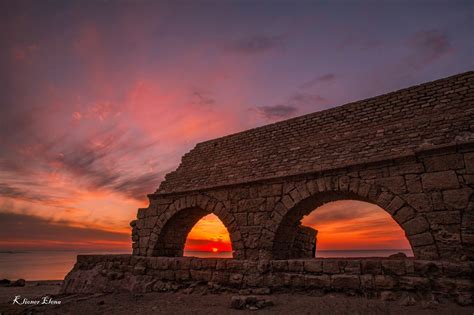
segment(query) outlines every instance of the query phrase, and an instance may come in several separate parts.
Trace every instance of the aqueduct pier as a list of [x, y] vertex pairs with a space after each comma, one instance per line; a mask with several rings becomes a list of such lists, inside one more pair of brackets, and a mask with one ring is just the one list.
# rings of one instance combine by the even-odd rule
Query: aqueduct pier
[[[205, 281], [236, 287], [251, 287], [292, 288], [314, 286], [329, 290], [416, 290], [420, 288], [453, 294], [465, 304], [472, 304], [474, 245], [474, 71], [461, 74], [390, 93], [197, 144], [190, 152], [184, 155], [178, 168], [167, 175], [156, 192], [149, 195], [149, 207], [138, 210], [137, 220], [132, 221], [133, 256], [82, 256], [66, 280], [62, 290], [69, 292], [98, 290], [101, 286], [131, 290], [150, 290], [162, 281]], [[309, 259], [315, 231], [301, 227], [300, 220], [321, 204], [343, 199], [360, 200], [375, 204], [388, 212], [404, 231], [415, 255], [414, 259], [397, 260], [383, 259]], [[219, 217], [229, 231], [234, 259], [226, 260], [187, 258], [182, 256], [187, 234], [199, 219], [211, 213]], [[101, 273], [103, 280], [90, 280], [93, 273]]]

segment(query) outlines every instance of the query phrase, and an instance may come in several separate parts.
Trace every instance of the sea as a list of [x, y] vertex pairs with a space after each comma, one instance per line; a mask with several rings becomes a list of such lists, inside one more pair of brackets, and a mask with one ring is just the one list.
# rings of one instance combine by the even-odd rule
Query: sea
[[[109, 251], [105, 252], [75, 251], [0, 251], [0, 279], [6, 279], [15, 280], [21, 278], [31, 281], [44, 280], [62, 280], [71, 269], [75, 263], [77, 255], [96, 254], [130, 254], [130, 251]], [[405, 249], [389, 249], [385, 250], [318, 250], [315, 257], [322, 258], [343, 258], [366, 257], [385, 257], [400, 252], [404, 253], [409, 257], [413, 256], [412, 251]], [[185, 251], [184, 255], [189, 256], [205, 258], [232, 258], [232, 252], [219, 252], [215, 253], [211, 252]]]

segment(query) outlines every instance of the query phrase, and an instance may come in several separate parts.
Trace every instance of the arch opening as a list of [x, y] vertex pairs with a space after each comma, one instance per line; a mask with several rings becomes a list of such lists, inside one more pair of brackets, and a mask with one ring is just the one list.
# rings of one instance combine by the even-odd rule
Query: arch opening
[[[194, 207], [179, 211], [168, 220], [160, 232], [153, 251], [153, 256], [177, 257], [188, 256], [202, 257], [206, 255], [199, 255], [196, 251], [206, 253], [205, 246], [201, 246], [207, 241], [209, 251], [207, 251], [208, 254], [215, 253], [213, 257], [220, 256], [232, 257], [232, 246], [229, 232], [221, 220], [215, 215], [198, 207]], [[187, 239], [189, 235], [191, 235], [191, 239]]]
[[[300, 202], [284, 216], [277, 230], [272, 250], [273, 259], [311, 258], [309, 257], [324, 258], [375, 257], [386, 257], [400, 252], [409, 257], [413, 257], [413, 251], [409, 241], [403, 229], [386, 210], [371, 202], [354, 195], [347, 196], [337, 193], [330, 193], [323, 196], [312, 196]], [[306, 230], [306, 239], [301, 237], [301, 230]], [[312, 241], [307, 237], [312, 235], [307, 230], [313, 231], [314, 237]], [[312, 251], [308, 250], [313, 245]]]
[[230, 239], [230, 235], [227, 229], [221, 220], [215, 214], [208, 214], [200, 219], [192, 228], [188, 234], [186, 239], [183, 256], [206, 258], [232, 258], [232, 245]]

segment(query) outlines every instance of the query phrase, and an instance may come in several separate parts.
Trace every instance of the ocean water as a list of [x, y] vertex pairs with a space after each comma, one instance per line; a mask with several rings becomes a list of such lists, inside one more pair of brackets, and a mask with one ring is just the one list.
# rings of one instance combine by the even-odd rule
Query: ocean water
[[0, 253], [0, 279], [8, 279], [13, 280], [21, 278], [28, 280], [62, 280], [75, 264], [77, 255], [82, 254], [130, 254], [130, 251], [100, 252], [72, 251], [22, 251], [14, 252], [4, 251]]
[[[0, 253], [0, 279], [8, 279], [15, 280], [21, 278], [28, 280], [62, 280], [71, 269], [75, 263], [77, 255], [82, 254], [130, 254], [130, 251], [98, 252], [72, 251], [23, 251], [13, 252], [5, 251]], [[385, 257], [395, 253], [402, 252], [410, 257], [413, 256], [411, 250], [402, 249], [396, 250], [318, 250], [315, 257], [322, 258]], [[188, 251], [183, 255], [204, 258], [232, 258], [232, 252], [217, 252], [219, 253], [205, 252]]]
[[316, 250], [316, 258], [345, 258], [368, 257], [387, 257], [393, 254], [399, 253], [399, 252], [403, 253], [408, 257], [413, 257], [413, 253], [411, 249], [386, 249], [382, 250]]

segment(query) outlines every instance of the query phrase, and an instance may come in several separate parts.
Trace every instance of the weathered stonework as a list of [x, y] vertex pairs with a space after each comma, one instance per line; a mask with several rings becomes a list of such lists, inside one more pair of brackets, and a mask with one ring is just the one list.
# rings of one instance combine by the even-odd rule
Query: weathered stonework
[[[133, 256], [124, 259], [161, 264], [166, 261], [178, 264], [213, 264], [213, 260], [152, 258], [156, 256], [181, 257], [183, 252], [186, 236], [197, 221], [207, 214], [214, 213], [229, 230], [234, 259], [221, 264], [237, 266], [234, 272], [224, 266], [221, 272], [207, 273], [196, 267], [184, 268], [179, 273], [169, 266], [158, 277], [171, 277], [173, 281], [201, 276], [208, 281], [229, 277], [232, 281], [247, 284], [276, 281], [281, 285], [299, 286], [311, 283], [335, 289], [370, 287], [390, 290], [392, 286], [408, 288], [428, 282], [431, 289], [448, 290], [450, 286], [465, 285], [462, 281], [447, 279], [446, 269], [438, 268], [442, 280], [428, 280], [402, 263], [361, 260], [359, 264], [351, 260], [342, 260], [346, 269], [341, 273], [340, 261], [312, 260], [301, 262], [295, 258], [313, 257], [316, 233], [300, 226], [300, 219], [327, 202], [346, 199], [366, 201], [380, 206], [400, 225], [412, 247], [416, 261], [407, 260], [404, 264], [428, 261], [432, 264], [461, 264], [474, 258], [474, 71], [462, 74], [316, 113], [307, 115], [198, 144], [184, 156], [177, 170], [167, 175], [156, 192], [149, 195], [150, 206], [138, 210], [137, 220], [132, 221]], [[270, 264], [273, 272], [290, 270], [292, 274], [266, 276], [261, 270], [262, 261]], [[76, 270], [81, 271], [82, 262]]]
[[206, 259], [186, 257], [175, 258], [169, 257], [144, 257], [128, 255], [80, 255], [72, 272], [66, 277], [62, 289], [62, 293], [130, 292], [141, 293], [156, 291], [170, 291], [203, 285], [211, 289], [235, 291], [253, 289], [257, 292], [302, 291], [318, 290], [323, 292], [338, 291], [346, 291], [368, 295], [376, 295], [386, 291], [395, 292], [403, 291], [420, 292], [430, 292], [454, 299], [463, 304], [472, 304], [472, 293], [474, 289], [472, 278], [474, 266], [472, 262], [440, 262], [406, 259], [399, 260], [387, 259], [305, 259], [262, 261], [258, 262], [232, 259]]
[[474, 146], [470, 144], [457, 144], [452, 146], [426, 151], [416, 152], [413, 156], [325, 171], [309, 174], [291, 176], [205, 190], [165, 194], [157, 193], [150, 195], [150, 207], [139, 210], [137, 220], [133, 222], [133, 254], [141, 256], [182, 256], [186, 236], [197, 221], [208, 213], [215, 213], [229, 230], [235, 259], [284, 259], [308, 257], [293, 253], [297, 247], [294, 243], [299, 233], [301, 219], [322, 204], [332, 201], [345, 199], [360, 200], [376, 204], [389, 213], [405, 232], [417, 259], [445, 259], [452, 260], [473, 259], [474, 253], [472, 214], [474, 203], [471, 184], [467, 184], [465, 177], [471, 174], [464, 164], [459, 162], [454, 170], [442, 170], [453, 164], [445, 164], [453, 158], [461, 162], [474, 151]]

